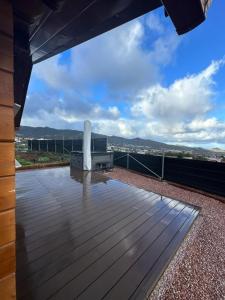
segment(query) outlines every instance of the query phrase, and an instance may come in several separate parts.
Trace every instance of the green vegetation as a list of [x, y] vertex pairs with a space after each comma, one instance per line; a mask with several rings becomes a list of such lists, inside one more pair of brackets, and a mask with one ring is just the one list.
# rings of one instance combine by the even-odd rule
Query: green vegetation
[[38, 164], [49, 164], [54, 163], [69, 162], [70, 160], [70, 154], [63, 154], [47, 152], [25, 152], [17, 151], [16, 154], [16, 158], [18, 161], [22, 166], [26, 166]]
[[175, 152], [169, 151], [165, 153], [165, 156], [169, 156], [179, 158], [183, 159], [181, 158], [185, 158], [189, 157], [192, 158], [192, 154], [188, 152]]
[[30, 161], [20, 157], [16, 157], [17, 161], [23, 166], [32, 165], [32, 162]]
[[200, 160], [207, 161], [207, 160], [204, 156], [198, 155], [193, 158], [196, 160]]
[[44, 157], [39, 157], [37, 160], [38, 162], [45, 163], [50, 161], [50, 158], [46, 156], [42, 156]]

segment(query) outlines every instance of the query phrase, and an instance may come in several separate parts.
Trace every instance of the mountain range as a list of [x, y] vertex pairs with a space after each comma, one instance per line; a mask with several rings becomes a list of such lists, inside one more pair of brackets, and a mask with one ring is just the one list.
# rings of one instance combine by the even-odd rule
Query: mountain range
[[[164, 150], [169, 151], [173, 150], [186, 151], [193, 151], [197, 153], [201, 153], [204, 154], [209, 153], [212, 151], [202, 148], [196, 147], [192, 147], [176, 145], [172, 145], [147, 139], [137, 138], [127, 138], [116, 136], [108, 136], [108, 143], [117, 146], [126, 147], [124, 146], [131, 147], [131, 146], [138, 147], [144, 147], [156, 150]], [[19, 137], [37, 139], [41, 138], [50, 139], [78, 139], [83, 137], [83, 131], [76, 130], [70, 129], [58, 129], [47, 127], [41, 127], [21, 126], [19, 130], [16, 132], [16, 136]], [[91, 133], [94, 138], [107, 137], [104, 135], [95, 133]]]

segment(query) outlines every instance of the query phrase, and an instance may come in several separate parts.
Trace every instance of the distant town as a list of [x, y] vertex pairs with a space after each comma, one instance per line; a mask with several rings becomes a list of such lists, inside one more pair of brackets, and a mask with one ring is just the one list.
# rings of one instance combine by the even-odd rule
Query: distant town
[[213, 151], [213, 150], [205, 152], [191, 150], [187, 151], [188, 150], [179, 150], [173, 149], [169, 150], [165, 149], [153, 149], [149, 147], [145, 146], [127, 145], [122, 146], [118, 145], [108, 144], [108, 149], [112, 151], [126, 152], [133, 153], [157, 155], [163, 155], [163, 154], [168, 157], [172, 157], [186, 159], [204, 160], [208, 161], [221, 162], [225, 163], [225, 151], [221, 151], [221, 149]]

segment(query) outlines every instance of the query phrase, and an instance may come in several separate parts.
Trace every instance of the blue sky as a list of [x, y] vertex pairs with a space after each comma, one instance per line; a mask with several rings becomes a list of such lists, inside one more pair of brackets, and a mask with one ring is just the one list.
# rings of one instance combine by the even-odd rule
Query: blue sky
[[22, 125], [45, 126], [60, 128], [82, 129], [84, 119], [92, 120], [93, 131], [105, 134], [129, 137], [140, 137], [170, 143], [211, 148], [217, 146], [225, 149], [225, 37], [224, 33], [225, 23], [225, 1], [213, 1], [208, 13], [206, 21], [194, 30], [182, 36], [178, 36], [169, 18], [165, 18], [162, 7], [156, 10], [52, 58], [34, 66], [28, 92]]

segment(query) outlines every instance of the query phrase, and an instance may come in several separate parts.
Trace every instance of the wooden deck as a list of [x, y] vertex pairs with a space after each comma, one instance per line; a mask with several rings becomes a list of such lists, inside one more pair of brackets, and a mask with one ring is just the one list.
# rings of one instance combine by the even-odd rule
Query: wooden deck
[[68, 167], [51, 169], [17, 172], [17, 299], [60, 299], [64, 300], [77, 299], [89, 299], [93, 300], [104, 299], [143, 299], [147, 291], [152, 289], [178, 248], [198, 213], [197, 209], [193, 207], [172, 199], [166, 198], [103, 176], [96, 173], [74, 173], [72, 178]]

